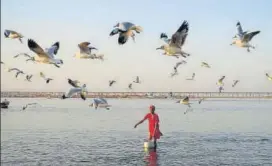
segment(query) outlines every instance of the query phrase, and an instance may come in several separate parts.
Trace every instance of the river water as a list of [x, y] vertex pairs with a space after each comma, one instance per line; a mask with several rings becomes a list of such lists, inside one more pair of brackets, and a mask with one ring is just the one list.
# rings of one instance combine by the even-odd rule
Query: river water
[[[158, 165], [162, 166], [203, 165], [211, 166], [216, 165], [228, 165], [232, 166], [239, 165], [249, 166], [254, 165], [272, 165], [272, 100], [239, 100], [235, 101], [227, 100], [206, 100], [199, 104], [193, 101], [193, 111], [184, 114], [186, 106], [176, 104], [174, 100], [140, 99], [107, 99], [112, 106], [111, 110], [100, 109], [96, 110], [88, 106], [91, 99], [84, 101], [80, 99], [35, 99], [24, 98], [20, 99], [10, 98], [10, 109], [1, 109], [1, 165], [82, 165], [105, 166], [131, 166]], [[158, 147], [156, 151], [146, 151], [143, 146], [144, 141], [147, 137], [147, 122], [140, 125], [134, 130], [133, 125], [142, 119], [147, 112], [150, 104], [156, 105], [160, 120], [160, 128], [164, 135], [158, 142]], [[35, 101], [41, 105], [31, 106], [23, 111], [21, 106]]]

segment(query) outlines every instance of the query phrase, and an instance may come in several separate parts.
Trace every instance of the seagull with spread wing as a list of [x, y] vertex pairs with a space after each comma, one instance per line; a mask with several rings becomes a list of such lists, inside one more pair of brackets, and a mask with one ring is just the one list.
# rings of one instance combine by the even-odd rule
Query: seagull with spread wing
[[202, 62], [201, 65], [201, 67], [211, 68], [209, 64], [205, 62]]
[[182, 99], [177, 101], [176, 103], [180, 103], [181, 104], [189, 106], [188, 107], [184, 113], [185, 115], [189, 110], [190, 112], [191, 104], [193, 104], [189, 102], [190, 98], [189, 100], [189, 96], [186, 96], [186, 97]]
[[82, 43], [78, 44], [78, 46], [80, 50], [80, 51], [75, 54], [76, 59], [77, 58], [84, 59], [94, 59], [94, 56], [90, 53], [92, 53], [92, 50], [96, 50], [98, 49], [89, 45], [92, 43], [88, 42], [80, 42]]
[[116, 84], [116, 81], [114, 80], [110, 80], [109, 83], [110, 88], [115, 82]]
[[131, 37], [135, 43], [135, 35], [134, 30], [137, 33], [139, 33], [143, 31], [142, 27], [129, 22], [120, 22], [122, 23], [118, 23], [113, 27], [116, 28], [112, 30], [110, 34], [110, 36], [115, 36], [113, 35], [119, 34], [118, 40], [118, 44], [121, 45], [122, 45], [126, 43], [129, 37]]
[[59, 65], [63, 64], [63, 60], [59, 59], [56, 59], [55, 56], [56, 55], [58, 51], [60, 46], [59, 42], [54, 43], [50, 48], [42, 49], [34, 40], [30, 39], [28, 39], [28, 46], [30, 50], [37, 54], [38, 55], [34, 57], [34, 60], [37, 62], [47, 64], [52, 64], [59, 68], [60, 67]]
[[70, 98], [74, 96], [75, 95], [80, 94], [81, 99], [86, 100], [87, 91], [86, 86], [86, 84], [84, 84], [80, 87], [74, 87], [70, 89], [67, 93], [62, 95], [62, 99]]
[[232, 88], [233, 87], [237, 86], [236, 85], [239, 81], [240, 80], [233, 80]]
[[158, 51], [160, 49], [165, 51], [164, 55], [173, 56], [177, 57], [182, 56], [186, 58], [186, 56], [190, 56], [191, 55], [187, 53], [182, 50], [182, 46], [183, 46], [186, 40], [188, 33], [189, 29], [189, 25], [187, 21], [184, 21], [177, 31], [172, 36], [170, 41], [165, 33], [162, 33], [160, 37], [166, 42], [166, 44], [161, 46], [162, 47], [157, 48]]
[[260, 33], [259, 29], [258, 31], [248, 32], [243, 32], [240, 22], [239, 22], [236, 24], [237, 28], [238, 34], [234, 36], [234, 41], [229, 45], [235, 45], [239, 47], [242, 47], [247, 48], [247, 51], [250, 52], [250, 48], [256, 49], [255, 48], [255, 47], [249, 43], [255, 35], [259, 34]]
[[272, 81], [272, 76], [271, 76], [267, 73], [265, 74], [268, 80], [271, 81]]
[[22, 43], [23, 43], [22, 40], [23, 37], [25, 37], [21, 34], [15, 31], [11, 30], [5, 30], [4, 33], [4, 35], [6, 38], [17, 39]]
[[29, 82], [31, 82], [31, 78], [33, 77], [32, 73], [31, 75], [26, 75], [26, 79], [25, 80]]
[[202, 101], [206, 99], [205, 98], [201, 98], [198, 102], [200, 105]]
[[217, 81], [217, 85], [222, 86], [224, 86], [223, 80], [225, 79], [225, 76], [223, 76]]
[[16, 71], [16, 73], [15, 77], [17, 78], [19, 74], [25, 74], [23, 71], [17, 68], [12, 68], [8, 69], [8, 72], [15, 71]]
[[22, 110], [25, 110], [28, 106], [33, 105], [37, 105], [39, 103], [30, 103], [26, 104], [25, 106], [23, 106]]
[[54, 79], [50, 78], [47, 78], [43, 72], [40, 72], [40, 76], [45, 80], [47, 84], [52, 80]]
[[30, 61], [35, 61], [35, 60], [34, 56], [30, 56], [29, 54], [25, 53], [20, 53], [16, 55], [15, 54], [14, 58], [18, 58], [19, 56], [23, 56], [29, 59], [25, 60], [27, 61], [32, 60]]
[[98, 107], [107, 109], [108, 110], [111, 108], [108, 108], [112, 106], [110, 105], [109, 105], [106, 99], [102, 98], [94, 98], [93, 101], [89, 106], [91, 107], [95, 107], [96, 110]]
[[178, 70], [177, 70], [180, 65], [188, 63], [187, 62], [183, 60], [178, 62], [177, 62], [174, 67], [173, 69], [174, 69], [173, 73], [170, 74], [171, 77], [173, 77], [177, 75], [178, 75]]

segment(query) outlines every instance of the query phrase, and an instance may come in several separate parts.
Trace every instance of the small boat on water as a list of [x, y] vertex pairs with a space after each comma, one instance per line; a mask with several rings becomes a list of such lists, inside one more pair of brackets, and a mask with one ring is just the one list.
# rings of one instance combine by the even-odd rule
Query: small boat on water
[[1, 102], [1, 108], [3, 108], [7, 109], [10, 103], [10, 102], [5, 99], [5, 100]]

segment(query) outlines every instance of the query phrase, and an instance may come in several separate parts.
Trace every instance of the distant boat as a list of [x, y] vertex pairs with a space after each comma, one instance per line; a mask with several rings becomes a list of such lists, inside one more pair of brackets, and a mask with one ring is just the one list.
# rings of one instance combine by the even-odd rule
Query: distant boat
[[2, 103], [1, 101], [1, 108], [3, 108], [7, 109], [10, 103], [10, 102], [5, 99]]

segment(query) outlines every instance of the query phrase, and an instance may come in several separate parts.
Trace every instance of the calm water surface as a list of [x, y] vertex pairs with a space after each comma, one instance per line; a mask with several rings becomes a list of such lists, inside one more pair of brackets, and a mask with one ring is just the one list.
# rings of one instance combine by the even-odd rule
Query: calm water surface
[[[207, 166], [220, 165], [242, 165], [246, 166], [257, 165], [272, 165], [272, 100], [228, 101], [204, 101], [200, 104], [194, 102], [193, 106], [194, 110], [184, 115], [186, 106], [175, 104], [173, 100], [141, 99], [137, 100], [127, 99], [108, 99], [109, 104], [113, 105], [112, 110], [96, 110], [87, 106], [90, 102], [77, 99], [68, 99], [64, 100], [56, 99], [17, 99], [11, 98], [11, 107], [7, 110], [1, 110], [1, 165], [83, 165], [106, 166], [131, 166], [158, 165], [162, 166], [199, 165]], [[157, 151], [145, 151], [142, 144], [147, 136], [147, 123], [140, 125], [136, 129], [132, 128], [136, 122], [142, 119], [147, 112], [149, 104], [155, 104], [161, 121], [161, 131], [165, 134], [159, 141]], [[31, 102], [39, 102], [41, 106], [30, 106], [26, 111], [21, 111], [22, 106]]]

